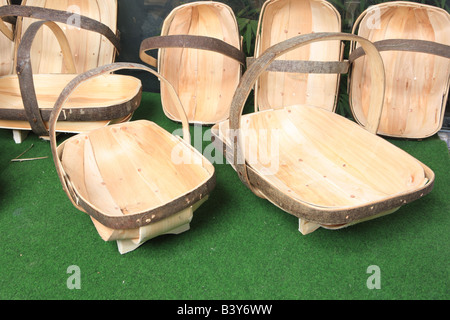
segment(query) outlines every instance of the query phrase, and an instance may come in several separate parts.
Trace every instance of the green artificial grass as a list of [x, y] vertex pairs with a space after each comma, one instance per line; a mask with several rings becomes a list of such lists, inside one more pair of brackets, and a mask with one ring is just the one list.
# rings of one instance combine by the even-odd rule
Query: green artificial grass
[[[421, 141], [409, 141], [401, 139], [388, 139], [393, 143], [429, 166], [436, 174], [435, 187], [431, 194], [405, 206], [393, 214], [337, 231], [320, 229], [304, 237], [298, 231], [298, 220], [266, 201], [257, 197], [241, 183], [232, 167], [227, 164], [216, 164], [217, 184], [208, 201], [196, 211], [189, 231], [179, 235], [165, 235], [149, 241], [131, 253], [120, 255], [115, 242], [104, 242], [98, 235], [89, 217], [75, 208], [63, 191], [55, 171], [48, 142], [40, 140], [31, 133], [21, 145], [15, 145], [10, 130], [0, 130], [0, 299], [246, 299], [282, 300], [301, 299], [449, 299], [449, 271], [450, 157], [445, 144], [435, 136]], [[163, 113], [159, 94], [144, 93], [142, 103], [133, 119], [150, 119], [171, 132], [180, 128], [180, 124], [168, 120]], [[78, 266], [81, 273], [81, 289], [70, 290], [66, 283], [71, 274], [67, 272], [70, 266]], [[373, 264], [380, 268], [380, 289], [368, 289], [367, 280], [372, 274], [366, 272]], [[49, 157], [43, 160], [14, 163], [10, 161], [33, 144], [34, 146], [24, 157]], [[193, 141], [199, 132], [207, 138], [209, 127], [196, 132], [192, 126]], [[210, 144], [206, 140], [201, 148], [206, 148]], [[70, 135], [60, 135], [60, 142]]]

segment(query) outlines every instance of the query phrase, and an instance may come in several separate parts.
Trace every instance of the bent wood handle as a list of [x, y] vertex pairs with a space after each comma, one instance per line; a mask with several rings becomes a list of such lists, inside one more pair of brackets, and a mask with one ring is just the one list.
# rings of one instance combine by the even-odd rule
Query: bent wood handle
[[[432, 41], [411, 39], [388, 39], [384, 40], [373, 42], [378, 51], [407, 51], [412, 52], [432, 54], [438, 56], [450, 59], [450, 46]], [[362, 47], [353, 50], [349, 57], [349, 61], [352, 62], [357, 59], [363, 56], [365, 53]]]
[[137, 69], [146, 71], [156, 76], [167, 85], [169, 94], [175, 103], [177, 110], [181, 116], [181, 118], [183, 129], [183, 138], [186, 143], [191, 144], [189, 125], [187, 117], [183, 107], [173, 87], [165, 78], [155, 71], [150, 68], [143, 65], [132, 63], [114, 63], [90, 70], [77, 76], [65, 87], [56, 101], [50, 116], [49, 132], [51, 149], [57, 173], [64, 190], [75, 206], [81, 209], [78, 197], [70, 185], [57, 152], [56, 129], [56, 124], [64, 104], [68, 101], [70, 96], [81, 84], [90, 79], [119, 70], [126, 69]]
[[252, 187], [247, 174], [247, 166], [245, 162], [245, 153], [241, 139], [240, 125], [242, 113], [247, 99], [251, 90], [258, 78], [270, 65], [276, 58], [292, 50], [318, 41], [343, 40], [356, 41], [360, 43], [369, 59], [372, 81], [369, 109], [368, 122], [365, 129], [374, 134], [376, 134], [379, 124], [383, 106], [385, 86], [385, 75], [383, 62], [379, 53], [373, 44], [369, 40], [355, 35], [344, 33], [315, 33], [313, 34], [301, 35], [276, 44], [265, 51], [247, 70], [244, 74], [232, 100], [230, 112], [230, 129], [233, 130], [234, 136], [233, 147], [234, 165], [242, 182], [246, 185], [254, 192], [258, 194], [259, 192]]
[[[450, 46], [431, 41], [412, 39], [386, 39], [374, 42], [379, 51], [408, 51], [433, 54], [441, 57], [450, 58]], [[355, 21], [353, 25], [351, 33], [356, 34], [364, 18], [370, 19], [369, 15], [373, 15], [373, 19], [379, 19], [382, 18], [378, 16], [382, 11], [379, 11], [386, 8], [403, 6], [407, 8], [411, 8], [418, 9], [422, 8], [431, 13], [442, 13], [449, 17], [449, 13], [445, 10], [441, 8], [420, 3], [405, 1], [398, 1], [393, 3], [389, 2], [380, 3], [369, 7], [361, 13]], [[351, 58], [348, 60], [355, 60], [364, 54], [363, 50], [359, 49], [356, 49], [356, 43], [352, 43], [350, 50], [350, 54]], [[353, 50], [357, 50], [356, 54]]]
[[16, 72], [18, 77], [22, 100], [26, 116], [33, 132], [38, 135], [45, 136], [48, 134], [48, 130], [42, 118], [37, 99], [33, 78], [33, 73], [31, 65], [31, 61], [30, 52], [33, 41], [37, 32], [45, 25], [51, 30], [56, 37], [63, 53], [63, 60], [68, 71], [71, 73], [75, 74], [76, 70], [70, 46], [65, 34], [59, 26], [55, 22], [49, 21], [39, 21], [31, 24], [25, 33], [18, 49], [18, 62], [16, 68]]
[[142, 41], [139, 54], [142, 61], [154, 67], [157, 67], [157, 60], [145, 52], [153, 49], [164, 48], [187, 48], [205, 50], [217, 52], [225, 55], [237, 61], [242, 65], [245, 66], [246, 60], [245, 54], [237, 48], [219, 39], [205, 36], [187, 35], [169, 35], [165, 36], [157, 36], [148, 38]]
[[1, 18], [13, 16], [26, 17], [40, 19], [43, 21], [34, 22], [29, 26], [21, 39], [17, 39], [18, 44], [16, 68], [26, 117], [34, 133], [40, 136], [48, 136], [48, 130], [43, 119], [39, 108], [34, 85], [30, 54], [32, 44], [39, 29], [44, 25], [48, 26], [56, 37], [62, 50], [63, 55], [66, 68], [71, 73], [77, 73], [75, 67], [69, 44], [64, 33], [55, 22], [58, 22], [70, 25], [74, 18], [80, 23], [79, 28], [98, 33], [105, 37], [113, 44], [118, 52], [120, 49], [120, 43], [119, 39], [107, 25], [88, 17], [64, 11], [31, 6], [11, 5], [0, 7], [0, 29], [6, 36], [14, 38], [14, 35], [7, 34], [5, 30], [6, 26]]
[[[114, 46], [120, 52], [120, 40], [108, 26], [98, 21], [88, 17], [74, 13], [58, 10], [39, 7], [18, 5], [4, 5], [6, 6], [0, 7], [0, 26], [3, 22], [1, 18], [5, 17], [14, 16], [33, 18], [35, 19], [46, 20], [63, 23], [67, 25], [71, 25], [70, 20], [71, 22], [75, 18], [81, 23], [75, 27], [78, 27], [87, 30], [99, 33], [106, 37]], [[1, 26], [1, 30], [5, 29]]]
[[[3, 19], [2, 19], [3, 17], [0, 17], [0, 32], [1, 32], [10, 40], [14, 42], [14, 25], [12, 22], [12, 29], [8, 28], [8, 26], [4, 23], [8, 21], [6, 21]], [[4, 17], [6, 18], [8, 18], [9, 17]]]
[[[349, 66], [349, 61], [318, 61], [296, 60], [275, 60], [267, 69], [267, 71], [281, 72], [292, 73], [304, 73], [327, 74], [344, 74], [348, 72]], [[248, 67], [255, 62], [255, 57], [247, 57], [247, 67]]]

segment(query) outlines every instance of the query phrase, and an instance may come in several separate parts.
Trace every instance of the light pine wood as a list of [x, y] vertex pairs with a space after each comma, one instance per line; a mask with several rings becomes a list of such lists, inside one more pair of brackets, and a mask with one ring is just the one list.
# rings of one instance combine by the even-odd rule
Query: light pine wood
[[[139, 94], [141, 83], [138, 79], [130, 76], [118, 75], [106, 75], [95, 79], [89, 83], [81, 85], [74, 94], [66, 106], [69, 108], [77, 108], [98, 107], [122, 104]], [[40, 74], [34, 76], [35, 87], [40, 109], [52, 109], [61, 91], [75, 76], [71, 74]], [[0, 99], [2, 103], [1, 107], [7, 109], [16, 109], [21, 110], [23, 107], [17, 76], [11, 75], [0, 78]], [[128, 116], [121, 119], [113, 119], [105, 121], [66, 122], [62, 121], [58, 122], [57, 131], [77, 133], [102, 127], [114, 121], [122, 122], [130, 117]], [[0, 128], [8, 128], [18, 130], [31, 130], [29, 123], [25, 121], [2, 120], [0, 122]]]
[[[0, 76], [8, 75], [13, 72], [13, 66], [14, 46], [14, 42], [1, 32], [0, 33], [0, 55], [2, 58], [0, 62]], [[4, 22], [3, 27], [6, 28], [5, 32], [12, 32], [12, 28], [11, 24], [5, 23]], [[8, 0], [1, 0], [0, 3], [1, 6], [10, 4]]]
[[[276, 110], [265, 111], [244, 115], [241, 122], [242, 135], [244, 135], [246, 160], [250, 171], [264, 178], [267, 182], [299, 203], [325, 211], [341, 210], [387, 201], [393, 197], [420, 189], [430, 182], [430, 176], [421, 163], [399, 148], [361, 128], [358, 124], [318, 107], [303, 105], [298, 105]], [[213, 127], [212, 133], [219, 141], [223, 141], [227, 149], [227, 161], [233, 164], [232, 137], [228, 121]], [[299, 231], [305, 236], [321, 227], [333, 230], [344, 228], [370, 219], [364, 219], [346, 224], [333, 225], [313, 222], [299, 218]], [[395, 212], [398, 207], [370, 217], [372, 219]]]
[[[104, 37], [96, 33], [81, 29], [76, 27], [58, 23], [65, 33], [72, 50], [77, 72], [81, 73], [98, 66], [108, 64], [113, 62], [115, 57], [115, 50], [112, 44]], [[72, 12], [86, 16], [101, 22], [106, 25], [115, 33], [117, 32], [117, 0], [23, 0], [22, 5], [35, 6]], [[62, 55], [56, 39], [53, 34], [44, 28], [39, 31], [33, 44], [31, 54], [33, 73], [63, 73], [67, 72], [64, 65]], [[19, 18], [17, 24], [16, 43], [18, 44], [23, 34], [31, 23], [35, 22], [37, 19], [25, 18]], [[77, 21], [75, 17], [71, 23], [76, 25]]]
[[[57, 173], [64, 190], [76, 208], [89, 214], [101, 238], [106, 241], [117, 241], [119, 252], [123, 254], [132, 251], [148, 240], [163, 234], [177, 234], [188, 230], [194, 212], [208, 197], [215, 184], [214, 166], [190, 144], [189, 123], [174, 89], [167, 80], [154, 70], [142, 65], [130, 63], [115, 63], [100, 67], [79, 75], [66, 86], [54, 105], [49, 125], [50, 143]], [[57, 120], [65, 104], [77, 101], [77, 92], [86, 88], [91, 88], [96, 81], [102, 82], [102, 78], [122, 69], [136, 69], [149, 72], [166, 84], [172, 98], [176, 103], [177, 113], [182, 114], [183, 138], [171, 134], [153, 122], [142, 120], [116, 124], [81, 133], [66, 140], [58, 146], [56, 139]], [[110, 93], [100, 90], [103, 99], [107, 99]]]
[[[238, 173], [239, 178], [255, 195], [268, 200], [285, 211], [299, 218], [299, 230], [303, 233], [309, 233], [321, 226], [331, 229], [337, 229], [390, 213], [404, 204], [421, 198], [432, 190], [435, 177], [433, 171], [402, 150], [376, 135], [384, 98], [384, 69], [381, 56], [373, 44], [365, 38], [345, 33], [319, 33], [298, 36], [284, 41], [271, 47], [252, 64], [243, 76], [232, 102], [230, 120], [215, 125], [211, 130], [216, 149], [225, 152], [227, 159]], [[368, 122], [364, 127], [346, 118], [319, 107], [301, 104], [242, 115], [245, 103], [257, 79], [270, 65], [273, 61], [285, 53], [318, 41], [337, 40], [359, 41], [370, 61], [372, 78], [370, 104]]]
[[[159, 58], [159, 72], [168, 79], [175, 88], [186, 111], [190, 123], [212, 124], [229, 118], [229, 108], [233, 94], [240, 80], [241, 68], [240, 63], [219, 53], [204, 50], [181, 48], [160, 49]], [[162, 30], [161, 35], [196, 35], [212, 37], [222, 40], [235, 47], [240, 49], [240, 40], [239, 31], [233, 11], [226, 5], [222, 3], [209, 1], [203, 1], [182, 5], [174, 9], [165, 20]], [[161, 84], [161, 91], [163, 107], [166, 114], [172, 120], [179, 120], [179, 116], [167, 91], [165, 84]]]
[[[9, 75], [13, 73], [14, 65], [14, 56], [15, 48], [13, 28], [10, 24], [1, 22], [2, 31], [0, 34], [0, 55], [2, 58], [0, 62], [0, 76]], [[13, 139], [15, 143], [20, 144], [26, 137], [28, 133], [27, 131], [13, 130]], [[0, 3], [1, 6], [8, 5], [10, 4], [8, 0], [1, 0]]]
[[[118, 126], [111, 126], [106, 129], [92, 131], [88, 136], [80, 135], [65, 144], [62, 164], [74, 162], [72, 158], [65, 158], [66, 152], [70, 155], [75, 153], [71, 148], [79, 149], [79, 144], [84, 144], [84, 158], [85, 174], [79, 169], [75, 172], [65, 169], [72, 181], [84, 181], [84, 185], [89, 188], [84, 195], [97, 207], [104, 207], [103, 202], [113, 204], [106, 214], [115, 215], [123, 215], [139, 213], [145, 209], [151, 209], [162, 205], [195, 188], [198, 184], [209, 176], [208, 172], [201, 165], [191, 164], [174, 164], [172, 157], [172, 151], [180, 141], [153, 123], [149, 124], [145, 122], [133, 122], [133, 126], [124, 125]], [[123, 180], [128, 182], [125, 189]], [[98, 195], [95, 190], [102, 190]]]
[[[69, 81], [75, 77], [75, 73], [81, 73], [99, 66], [111, 63], [115, 60], [116, 50], [111, 42], [99, 34], [78, 28], [79, 18], [73, 15], [73, 20], [68, 21], [69, 25], [57, 23], [67, 39], [63, 49], [70, 54], [73, 60], [73, 65], [68, 64], [69, 59], [63, 59], [63, 54], [59, 41], [62, 37], [56, 38], [54, 32], [62, 32], [58, 29], [52, 31], [46, 26], [38, 31], [32, 45], [31, 52], [31, 60], [39, 107], [43, 109], [52, 108], [60, 92]], [[76, 95], [78, 102], [71, 102], [66, 106], [73, 107], [93, 107], [110, 106], [126, 102], [140, 94], [141, 82], [129, 77], [112, 76], [104, 76], [91, 83], [93, 87], [78, 90]], [[96, 20], [106, 25], [115, 33], [117, 32], [117, 0], [23, 0], [22, 5], [67, 11], [86, 16]], [[23, 109], [17, 76], [11, 76], [0, 79], [0, 95], [3, 103], [0, 108], [11, 109]], [[118, 119], [111, 119], [104, 121], [58, 122], [57, 131], [77, 133], [102, 127], [109, 124], [127, 121], [131, 118], [131, 114]], [[28, 122], [0, 119], [0, 128], [13, 129], [13, 135], [16, 143], [21, 143], [31, 128]], [[3, 59], [12, 66], [12, 56], [16, 60], [17, 50], [23, 35], [27, 29], [36, 19], [19, 17], [16, 26], [14, 49], [10, 59]], [[109, 94], [106, 98], [100, 97], [101, 92]]]
[[[339, 13], [329, 2], [320, 0], [268, 0], [263, 6], [260, 17], [255, 53], [255, 57], [259, 56], [271, 46], [284, 40], [303, 34], [318, 32], [341, 32], [341, 21]], [[306, 74], [279, 72], [266, 72], [261, 75], [255, 87], [255, 110], [264, 110], [299, 104], [308, 104], [318, 106], [331, 111], [335, 110], [338, 90], [339, 76], [334, 74]], [[331, 41], [312, 44], [292, 51], [278, 58], [279, 60], [339, 61], [342, 55], [340, 41]]]
[[[195, 190], [211, 178], [214, 172], [213, 165], [204, 160], [201, 154], [182, 140], [172, 135], [154, 123], [147, 121], [135, 121], [110, 126], [75, 136], [61, 144], [61, 163], [72, 187], [80, 198], [82, 198], [105, 215], [118, 217], [135, 214], [170, 205], [173, 200], [181, 197]], [[119, 250], [123, 254], [135, 249], [147, 240], [163, 234], [177, 234], [188, 230], [193, 212], [208, 198], [207, 194], [203, 199], [181, 211], [159, 222], [135, 229], [112, 229], [91, 218], [101, 238], [106, 241], [117, 241]], [[190, 155], [189, 161], [179, 162], [175, 160], [173, 150], [177, 150]]]
[[[263, 176], [279, 189], [289, 194], [294, 198], [321, 207], [336, 207], [341, 208], [357, 206], [363, 203], [375, 201], [420, 187], [426, 182], [424, 171], [419, 162], [400, 149], [361, 128], [351, 121], [317, 107], [302, 105], [298, 105], [277, 110], [260, 112], [242, 116], [242, 134], [245, 138], [245, 149], [247, 162], [255, 172]], [[232, 146], [228, 122], [221, 123], [220, 130], [212, 133], [225, 139], [227, 145]]]
[[[429, 54], [399, 51], [386, 51], [381, 53], [385, 65], [386, 79], [386, 88], [384, 105], [378, 133], [384, 135], [396, 137], [423, 138], [433, 135], [441, 128], [447, 99], [450, 75], [450, 59]], [[389, 2], [372, 7], [361, 15], [359, 24], [355, 25], [354, 32], [374, 42], [387, 39], [412, 39], [432, 41], [443, 44], [450, 45], [450, 15], [445, 11], [435, 7], [409, 2]], [[366, 101], [370, 96], [370, 69], [367, 65], [365, 56], [354, 61], [350, 101], [354, 115], [357, 121], [365, 125], [368, 111]]]

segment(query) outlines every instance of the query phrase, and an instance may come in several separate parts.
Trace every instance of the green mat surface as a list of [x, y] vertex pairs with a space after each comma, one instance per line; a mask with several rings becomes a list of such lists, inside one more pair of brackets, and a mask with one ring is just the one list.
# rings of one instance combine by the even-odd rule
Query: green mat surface
[[[421, 141], [389, 140], [429, 166], [436, 173], [436, 184], [431, 194], [402, 208], [394, 214], [337, 231], [320, 229], [304, 237], [298, 231], [298, 220], [264, 200], [253, 195], [240, 181], [229, 164], [216, 164], [217, 185], [207, 202], [196, 211], [189, 231], [180, 235], [167, 235], [153, 239], [131, 253], [120, 255], [115, 242], [104, 242], [98, 235], [88, 216], [74, 208], [62, 189], [54, 168], [49, 143], [30, 134], [22, 144], [16, 145], [9, 130], [0, 131], [0, 299], [243, 299], [247, 300], [336, 299], [449, 299], [450, 159], [445, 143], [436, 136]], [[171, 132], [182, 127], [164, 116], [158, 94], [144, 93], [142, 103], [133, 119], [150, 119]], [[81, 272], [80, 289], [70, 290], [67, 285], [71, 266], [77, 266]], [[367, 282], [372, 275], [370, 266], [378, 266], [380, 289], [368, 289]], [[35, 145], [24, 157], [50, 157], [43, 160], [16, 163], [10, 161], [31, 146]], [[208, 147], [208, 128], [192, 128], [192, 135], [202, 133], [204, 140], [202, 148]], [[60, 135], [60, 142], [70, 135]]]

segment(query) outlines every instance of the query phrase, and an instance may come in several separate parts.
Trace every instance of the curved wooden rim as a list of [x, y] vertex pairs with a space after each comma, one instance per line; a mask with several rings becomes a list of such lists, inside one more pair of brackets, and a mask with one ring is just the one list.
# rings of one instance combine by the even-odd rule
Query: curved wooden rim
[[45, 125], [41, 115], [37, 100], [33, 78], [33, 73], [31, 67], [30, 56], [30, 52], [33, 41], [38, 30], [45, 25], [51, 30], [56, 37], [61, 48], [63, 54], [65, 65], [70, 73], [76, 73], [76, 70], [69, 43], [64, 33], [56, 23], [52, 21], [39, 21], [32, 24], [27, 30], [20, 44], [18, 52], [18, 64], [16, 68], [20, 89], [25, 111], [26, 117], [34, 133], [41, 136], [46, 135], [48, 131]]
[[[374, 10], [381, 8], [395, 6], [395, 7], [402, 6], [412, 7], [419, 8], [424, 8], [449, 15], [449, 13], [445, 10], [441, 8], [434, 6], [426, 4], [406, 1], [393, 1], [389, 2], [385, 2], [373, 5], [368, 8], [361, 13], [356, 20], [353, 25], [352, 32], [354, 34], [356, 34], [356, 30], [364, 17], [371, 11]], [[353, 44], [350, 50], [354, 49], [354, 44]]]
[[[17, 73], [25, 112], [20, 114], [27, 116], [23, 120], [27, 120], [30, 124], [32, 131], [38, 135], [43, 136], [48, 135], [48, 131], [38, 105], [34, 84], [30, 53], [32, 44], [39, 29], [44, 25], [48, 26], [56, 37], [62, 50], [66, 67], [70, 73], [76, 73], [75, 66], [68, 41], [63, 31], [55, 22], [67, 24], [76, 15], [79, 19], [81, 28], [98, 33], [104, 36], [119, 50], [120, 46], [120, 41], [108, 26], [91, 18], [64, 11], [31, 6], [9, 5], [0, 7], [0, 29], [3, 33], [4, 22], [1, 18], [10, 16], [29, 17], [43, 20], [32, 23], [23, 36], [18, 47], [17, 56]], [[96, 110], [91, 110], [90, 116], [82, 119], [92, 121], [111, 120], [108, 111], [101, 108], [96, 108]], [[120, 109], [115, 118], [123, 117], [131, 113], [127, 109], [122, 104], [114, 107]], [[71, 114], [69, 113], [69, 119], [66, 121], [80, 121], [80, 115], [70, 120]], [[7, 115], [10, 113], [4, 110], [3, 115]], [[130, 104], [134, 106], [135, 102]]]
[[[431, 169], [422, 163], [418, 162], [425, 171], [425, 176], [428, 181], [425, 185], [411, 193], [396, 195], [382, 201], [367, 203], [360, 206], [343, 208], [321, 207], [305, 202], [299, 202], [299, 200], [291, 197], [278, 189], [260, 175], [252, 168], [248, 166], [248, 174], [249, 180], [254, 188], [250, 188], [256, 195], [268, 200], [276, 206], [290, 214], [302, 219], [322, 225], [347, 225], [353, 222], [357, 222], [372, 216], [394, 209], [421, 198], [430, 193], [434, 187], [435, 175]], [[225, 156], [227, 152], [227, 148], [223, 140], [220, 149]], [[213, 139], [219, 138], [217, 133], [213, 132]]]
[[[122, 118], [130, 115], [140, 106], [142, 95], [142, 87], [141, 85], [134, 95], [130, 97], [127, 101], [112, 105], [107, 105], [102, 107], [88, 108], [81, 107], [79, 108], [65, 108], [64, 107], [57, 121], [78, 122], [89, 121], [92, 119], [97, 119], [94, 121], [109, 121]], [[24, 121], [29, 122], [24, 109], [8, 108], [9, 109], [0, 108], [0, 118], [9, 121]], [[49, 121], [52, 108], [44, 109], [40, 108], [40, 115], [45, 123]], [[119, 77], [135, 78], [130, 76], [116, 74], [112, 75], [108, 75], [106, 76]], [[49, 76], [46, 74], [32, 76], [37, 81], [39, 81], [40, 76]], [[17, 75], [8, 75], [3, 77], [3, 79], [11, 78], [15, 78]], [[58, 81], [58, 75], [50, 75], [50, 77], [54, 77], [55, 81]], [[74, 78], [78, 74], [70, 74]], [[56, 99], [59, 93], [55, 93], [55, 101]], [[48, 136], [48, 129], [45, 135]], [[136, 79], [136, 83], [141, 80]], [[66, 76], [69, 74], [63, 74]]]
[[[371, 6], [362, 12], [357, 18], [353, 25], [352, 30], [352, 34], [357, 34], [357, 30], [361, 22], [367, 15], [371, 11], [383, 8], [390, 7], [395, 7], [402, 6], [416, 8], [424, 8], [431, 11], [434, 11], [446, 14], [450, 19], [450, 14], [443, 9], [433, 6], [421, 3], [410, 2], [404, 1], [395, 1], [391, 2], [387, 2], [381, 3]], [[350, 56], [356, 48], [356, 43], [352, 42], [350, 49]]]
[[256, 194], [261, 193], [253, 187], [249, 181], [241, 137], [239, 130], [241, 118], [245, 103], [249, 95], [251, 90], [260, 74], [265, 71], [276, 58], [285, 53], [300, 47], [317, 41], [338, 40], [351, 40], [360, 42], [366, 53], [370, 59], [372, 76], [376, 81], [372, 82], [368, 122], [366, 129], [370, 132], [375, 134], [379, 125], [384, 99], [384, 87], [385, 83], [384, 74], [384, 67], [382, 59], [378, 51], [371, 42], [361, 37], [350, 34], [342, 33], [316, 33], [312, 34], [303, 35], [286, 40], [273, 46], [267, 50], [249, 67], [244, 75], [231, 103], [230, 118], [230, 129], [235, 131], [235, 141], [233, 142], [234, 154], [234, 163], [240, 179], [246, 185]]
[[32, 6], [12, 5], [8, 5], [6, 6], [0, 7], [0, 18], [11, 16], [26, 17], [43, 20], [58, 22], [66, 24], [75, 16], [79, 17], [80, 24], [78, 27], [99, 33], [106, 37], [114, 46], [120, 52], [120, 40], [109, 27], [98, 21], [82, 15], [59, 10], [37, 7]]
[[[450, 59], [450, 46], [442, 43], [428, 40], [406, 39], [393, 39], [387, 38], [385, 39], [373, 42], [379, 51], [404, 51], [428, 54]], [[418, 9], [425, 9], [427, 12], [435, 14], [444, 14], [450, 21], [450, 14], [444, 9], [434, 6], [426, 4], [406, 1], [393, 1], [380, 3], [369, 7], [360, 14], [353, 25], [352, 34], [358, 34], [358, 29], [363, 21], [368, 15], [376, 10], [388, 10], [392, 8], [402, 7]], [[436, 126], [427, 132], [411, 132], [407, 134], [388, 132], [381, 130], [378, 134], [389, 137], [419, 139], [430, 137], [438, 132], [442, 126], [444, 119], [444, 111], [442, 111]], [[357, 115], [357, 110], [354, 108], [352, 100], [352, 81], [356, 80], [349, 76], [347, 91], [350, 97], [350, 108], [356, 122], [362, 125], [363, 119]], [[349, 60], [351, 63], [357, 59], [364, 55], [364, 51], [361, 47], [357, 47], [355, 42], [352, 42], [350, 47]], [[449, 91], [448, 86], [450, 82], [450, 74], [447, 80], [447, 88], [443, 93], [442, 100], [442, 110], [445, 109], [445, 103], [447, 100]]]
[[245, 65], [246, 61], [245, 55], [241, 50], [219, 39], [205, 36], [189, 35], [168, 35], [164, 36], [157, 36], [148, 38], [143, 40], [140, 47], [139, 56], [142, 61], [154, 67], [158, 65], [157, 60], [145, 52], [153, 49], [166, 48], [189, 48], [213, 51], [227, 56], [237, 61], [242, 65]]
[[[15, 118], [25, 115], [26, 117], [17, 120], [27, 120], [30, 124], [32, 131], [40, 136], [48, 136], [48, 130], [44, 122], [48, 117], [48, 112], [45, 116], [39, 107], [33, 77], [33, 73], [31, 63], [31, 47], [37, 33], [44, 25], [49, 27], [57, 39], [62, 51], [66, 68], [72, 75], [77, 73], [73, 59], [71, 49], [68, 41], [63, 31], [55, 22], [43, 20], [35, 22], [29, 26], [20, 43], [17, 54], [18, 60], [16, 69], [25, 113], [17, 113], [16, 110], [2, 110], [2, 114], [8, 116], [10, 115]], [[141, 99], [135, 94], [128, 102], [106, 107], [72, 109], [65, 113], [64, 121], [100, 121], [120, 118], [129, 115], [139, 106], [136, 102]], [[142, 91], [140, 88], [138, 94]], [[9, 116], [7, 119], [12, 120]]]
[[203, 184], [191, 192], [176, 199], [164, 206], [140, 213], [121, 217], [107, 216], [103, 214], [96, 208], [79, 196], [73, 188], [65, 172], [61, 162], [58, 150], [56, 136], [56, 124], [64, 104], [69, 98], [72, 92], [84, 82], [100, 75], [123, 69], [137, 69], [146, 71], [156, 76], [167, 84], [171, 94], [177, 103], [178, 113], [182, 115], [183, 131], [183, 138], [185, 143], [190, 145], [190, 136], [188, 120], [180, 101], [175, 91], [168, 81], [158, 73], [152, 69], [143, 65], [131, 63], [115, 63], [96, 68], [79, 75], [70, 82], [61, 93], [53, 108], [50, 118], [50, 143], [53, 157], [57, 173], [64, 190], [72, 202], [77, 208], [86, 212], [97, 220], [102, 224], [113, 229], [129, 229], [138, 228], [161, 220], [189, 206], [194, 204], [208, 194], [215, 187], [215, 176], [214, 174]]
[[243, 148], [242, 138], [239, 132], [242, 112], [246, 101], [251, 89], [259, 75], [266, 70], [274, 59], [288, 51], [316, 41], [335, 40], [359, 41], [370, 60], [372, 77], [377, 80], [372, 82], [369, 120], [366, 130], [376, 135], [382, 110], [384, 98], [384, 66], [379, 52], [371, 42], [361, 37], [349, 34], [337, 33], [317, 33], [296, 37], [277, 44], [267, 50], [247, 71], [243, 76], [241, 83], [233, 99], [230, 115], [230, 127], [234, 134], [234, 141], [231, 141], [233, 153], [233, 162], [240, 179], [255, 194], [270, 201], [284, 210], [298, 217], [311, 221], [324, 224], [345, 224], [365, 218], [402, 205], [422, 197], [433, 189], [434, 181], [434, 173], [428, 168], [422, 164], [427, 180], [424, 186], [413, 192], [397, 195], [380, 202], [374, 202], [351, 208], [322, 208], [306, 203], [301, 203], [280, 191], [247, 165]]
[[13, 42], [14, 42], [14, 27], [13, 29], [9, 29], [7, 25], [6, 25], [4, 20], [2, 18], [4, 17], [0, 17], [0, 32], [2, 32], [7, 38]]
[[[230, 6], [223, 2], [209, 0], [207, 1], [196, 1], [182, 4], [172, 9], [172, 10], [164, 20], [160, 34], [161, 38], [180, 36], [197, 37], [194, 35], [173, 35], [169, 34], [169, 30], [174, 18], [180, 13], [180, 11], [189, 8], [200, 6], [220, 8], [220, 10], [224, 10], [232, 17], [232, 21], [228, 19], [226, 21], [233, 24], [234, 28], [237, 32], [237, 38], [235, 39], [240, 41], [238, 46], [231, 45], [225, 41], [216, 38], [204, 36], [196, 36], [200, 38], [210, 39], [223, 47], [227, 47], [235, 53], [228, 53], [217, 51], [221, 54], [230, 57], [241, 65], [237, 74], [236, 85], [237, 86], [246, 62], [246, 57], [242, 50], [242, 36], [239, 40], [239, 27], [234, 12]], [[151, 65], [155, 64], [160, 72], [165, 64], [164, 57], [166, 48], [161, 47], [157, 54], [158, 58], [156, 59], [152, 57], [149, 59], [143, 61]], [[190, 119], [190, 124], [213, 125], [223, 120], [227, 120], [227, 116], [222, 114], [220, 118], [216, 117], [212, 117], [211, 119]], [[163, 94], [162, 96], [163, 110], [166, 116], [173, 121], [180, 122], [180, 120], [176, 113], [169, 107]], [[203, 49], [212, 51], [211, 44], [209, 49], [204, 47]]]
[[[348, 62], [340, 61], [331, 61], [327, 62], [319, 61], [285, 61], [275, 60], [265, 71], [291, 72], [306, 73], [321, 73], [336, 74], [347, 73], [349, 67]], [[261, 54], [261, 31], [265, 13], [267, 6], [271, 4], [274, 0], [266, 0], [263, 5], [260, 12], [258, 22], [256, 34], [255, 48], [254, 57], [247, 58], [248, 64], [252, 64]], [[341, 25], [341, 15], [334, 5], [325, 0], [314, 0], [319, 2], [330, 9], [334, 13], [339, 25]], [[259, 111], [259, 105], [258, 101], [259, 91], [259, 78], [255, 83], [254, 90], [255, 94], [254, 105], [254, 110], [255, 112]], [[338, 93], [340, 77], [337, 77], [336, 93]], [[342, 45], [341, 52], [341, 61], [344, 53], [344, 48]], [[336, 96], [334, 109], [336, 108], [337, 100]]]
[[230, 118], [230, 129], [234, 129], [235, 138], [232, 144], [234, 166], [242, 182], [246, 185], [257, 195], [268, 200], [283, 210], [300, 218], [313, 222], [326, 225], [333, 225], [346, 224], [358, 221], [401, 206], [422, 197], [430, 192], [434, 185], [434, 174], [432, 170], [419, 162], [424, 171], [426, 180], [423, 186], [414, 191], [395, 195], [381, 201], [376, 201], [353, 207], [344, 208], [320, 207], [294, 199], [275, 187], [246, 163], [239, 134], [240, 120], [244, 105], [252, 86], [259, 74], [265, 70], [276, 57], [293, 48], [316, 41], [341, 39], [360, 42], [370, 60], [372, 76], [378, 81], [372, 81], [372, 92], [370, 104], [371, 115], [369, 125], [365, 128], [374, 135], [377, 130], [384, 100], [384, 69], [381, 57], [378, 51], [371, 42], [358, 36], [339, 33], [320, 33], [301, 36], [286, 41], [272, 47], [263, 54], [247, 71], [244, 75], [241, 84], [233, 100]]

